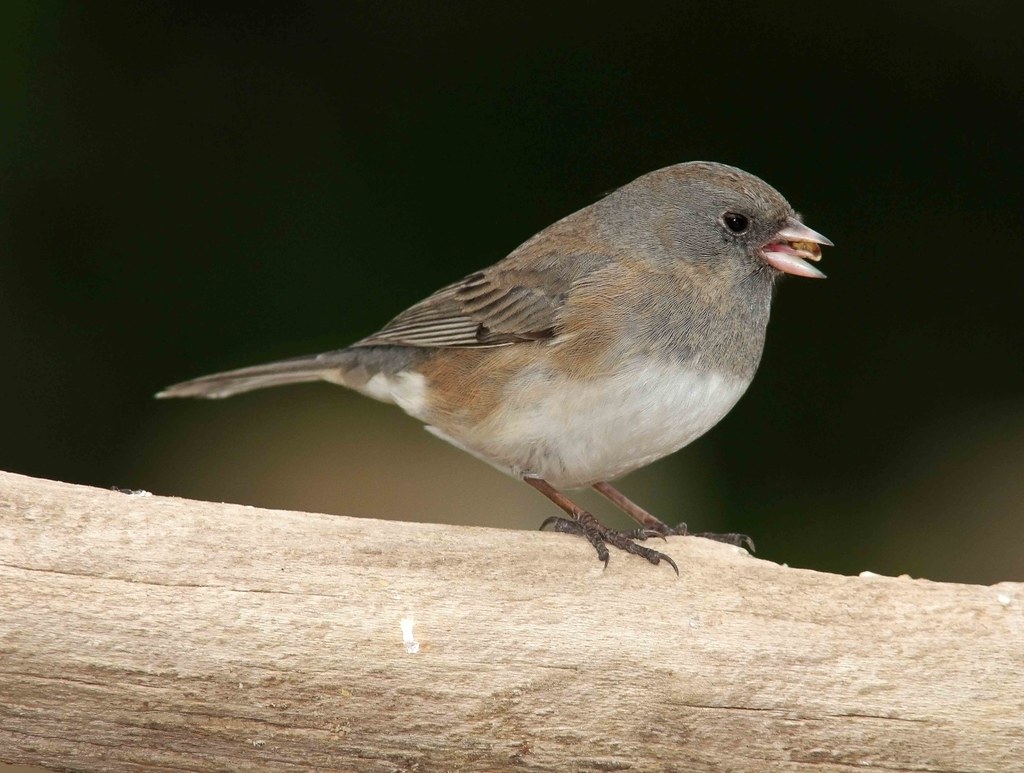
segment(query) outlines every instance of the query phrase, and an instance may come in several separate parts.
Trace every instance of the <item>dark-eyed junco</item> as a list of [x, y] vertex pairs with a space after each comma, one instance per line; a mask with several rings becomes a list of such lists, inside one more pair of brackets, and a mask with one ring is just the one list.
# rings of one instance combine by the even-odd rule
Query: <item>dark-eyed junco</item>
[[[643, 176], [538, 233], [499, 262], [442, 289], [397, 316], [380, 331], [344, 349], [216, 374], [171, 386], [157, 396], [221, 398], [259, 388], [324, 379], [396, 405], [426, 424], [428, 431], [533, 486], [560, 507], [568, 517], [547, 519], [586, 536], [606, 565], [609, 545], [676, 568], [671, 558], [633, 540], [679, 533], [623, 496], [608, 482], [679, 449], [705, 433], [733, 407], [753, 378], [761, 356], [774, 282], [782, 273], [823, 278], [813, 265], [829, 240], [802, 224], [783, 196], [760, 179], [738, 169], [716, 163], [694, 162], [666, 167]], [[592, 486], [642, 526], [631, 534], [609, 529], [558, 490]], [[740, 544], [743, 535], [704, 535]]]

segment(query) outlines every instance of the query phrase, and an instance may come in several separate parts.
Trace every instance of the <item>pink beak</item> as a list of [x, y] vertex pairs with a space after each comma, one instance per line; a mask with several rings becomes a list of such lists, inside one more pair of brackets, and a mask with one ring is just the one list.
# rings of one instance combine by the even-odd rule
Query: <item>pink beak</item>
[[820, 245], [834, 246], [828, 238], [804, 225], [794, 217], [790, 217], [784, 226], [776, 235], [773, 240], [762, 248], [761, 253], [764, 261], [781, 272], [811, 278], [825, 278], [825, 274], [809, 263], [808, 260], [816, 262], [821, 259]]

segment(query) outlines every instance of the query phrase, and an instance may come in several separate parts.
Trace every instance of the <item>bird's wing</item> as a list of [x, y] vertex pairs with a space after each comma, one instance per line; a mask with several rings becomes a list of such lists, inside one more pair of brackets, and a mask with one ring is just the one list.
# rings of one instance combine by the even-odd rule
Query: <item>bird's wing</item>
[[354, 346], [398, 345], [422, 347], [493, 347], [554, 337], [557, 331], [559, 310], [566, 300], [569, 280], [529, 270], [504, 270], [493, 267], [469, 276], [440, 290], [397, 316], [380, 331], [358, 342]]

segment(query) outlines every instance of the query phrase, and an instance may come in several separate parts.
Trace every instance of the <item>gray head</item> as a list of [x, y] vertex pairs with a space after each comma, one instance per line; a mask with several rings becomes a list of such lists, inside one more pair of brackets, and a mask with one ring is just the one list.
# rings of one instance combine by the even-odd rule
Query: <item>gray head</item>
[[647, 245], [648, 253], [670, 261], [685, 261], [697, 267], [714, 267], [717, 272], [740, 278], [757, 274], [773, 279], [782, 272], [811, 277], [824, 277], [822, 273], [805, 261], [820, 259], [820, 244], [830, 245], [829, 240], [800, 223], [792, 207], [778, 191], [760, 179], [735, 167], [709, 162], [689, 162], [671, 166], [646, 174], [614, 192], [597, 205], [602, 220], [614, 230]]

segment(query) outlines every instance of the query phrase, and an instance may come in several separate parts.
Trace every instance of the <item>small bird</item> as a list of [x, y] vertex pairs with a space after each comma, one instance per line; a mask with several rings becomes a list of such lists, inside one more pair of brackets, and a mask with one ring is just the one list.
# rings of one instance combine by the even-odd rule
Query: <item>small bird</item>
[[[565, 513], [541, 524], [584, 535], [607, 567], [610, 546], [679, 569], [669, 556], [639, 543], [650, 537], [687, 533], [685, 524], [672, 528], [617, 491], [609, 482], [688, 445], [722, 419], [748, 388], [761, 358], [774, 283], [783, 274], [823, 279], [815, 266], [828, 239], [804, 225], [783, 196], [762, 180], [737, 168], [711, 162], [688, 162], [650, 172], [536, 234], [499, 262], [445, 287], [395, 317], [383, 329], [343, 349], [215, 374], [171, 386], [156, 396], [222, 398], [260, 388], [320, 380], [348, 387], [375, 399], [394, 404], [426, 424], [426, 430], [536, 488]], [[631, 533], [608, 528], [560, 491], [591, 486], [641, 525]], [[721, 541], [753, 547], [748, 537], [738, 534], [699, 534]]]

